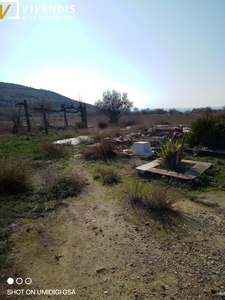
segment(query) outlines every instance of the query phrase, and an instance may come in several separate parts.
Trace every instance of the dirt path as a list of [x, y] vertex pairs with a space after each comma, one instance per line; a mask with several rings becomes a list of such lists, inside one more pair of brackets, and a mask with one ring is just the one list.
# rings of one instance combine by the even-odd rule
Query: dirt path
[[159, 223], [138, 222], [131, 208], [114, 198], [116, 191], [114, 187], [109, 189], [94, 181], [82, 196], [68, 200], [68, 206], [53, 212], [38, 220], [27, 220], [14, 228], [13, 238], [15, 242], [15, 246], [13, 254], [16, 262], [8, 277], [32, 278], [32, 283], [29, 289], [40, 290], [58, 289], [62, 290], [75, 289], [77, 295], [6, 295], [6, 289], [28, 289], [28, 285], [23, 284], [10, 286], [5, 284], [3, 291], [3, 299], [66, 299], [99, 299], [177, 299], [221, 299], [225, 291], [225, 219], [224, 210], [205, 207], [187, 200], [182, 200], [177, 204], [184, 215], [183, 224], [178, 225], [174, 232], [164, 230]]

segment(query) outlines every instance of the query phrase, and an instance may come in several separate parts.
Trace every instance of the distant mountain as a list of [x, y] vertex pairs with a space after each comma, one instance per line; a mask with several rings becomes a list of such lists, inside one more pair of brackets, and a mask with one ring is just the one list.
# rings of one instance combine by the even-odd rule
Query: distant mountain
[[[80, 101], [71, 99], [51, 91], [41, 89], [37, 89], [17, 84], [0, 82], [0, 108], [10, 108], [14, 107], [16, 103], [26, 100], [28, 104], [28, 106], [32, 106], [36, 101], [44, 99], [52, 102], [54, 109], [60, 109], [61, 104], [70, 105], [74, 105], [74, 107], [78, 107]], [[94, 106], [90, 104], [86, 104], [87, 110], [90, 110], [94, 108]]]

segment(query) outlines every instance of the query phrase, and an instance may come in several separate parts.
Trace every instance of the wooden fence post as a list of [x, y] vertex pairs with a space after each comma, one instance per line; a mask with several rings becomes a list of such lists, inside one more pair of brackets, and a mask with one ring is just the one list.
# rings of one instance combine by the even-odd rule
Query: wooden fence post
[[31, 130], [31, 126], [29, 117], [28, 108], [26, 100], [24, 100], [23, 103], [24, 108], [25, 112], [25, 116], [27, 125], [27, 129], [29, 133]]
[[82, 122], [85, 128], [87, 128], [87, 122], [86, 107], [86, 103], [82, 103], [81, 106], [81, 112]]
[[46, 135], [48, 134], [48, 122], [46, 114], [46, 109], [42, 106], [44, 105], [41, 105], [41, 109], [43, 113], [43, 117], [45, 129]]

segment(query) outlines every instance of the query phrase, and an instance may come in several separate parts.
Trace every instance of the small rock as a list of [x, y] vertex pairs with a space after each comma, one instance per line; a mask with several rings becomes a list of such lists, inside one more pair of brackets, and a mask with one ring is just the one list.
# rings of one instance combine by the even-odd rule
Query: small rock
[[106, 268], [103, 267], [96, 270], [97, 275], [98, 274], [102, 273], [102, 272], [106, 271]]
[[218, 291], [213, 288], [211, 288], [211, 293], [214, 294]]
[[225, 292], [220, 292], [216, 293], [216, 295], [221, 296], [225, 296]]

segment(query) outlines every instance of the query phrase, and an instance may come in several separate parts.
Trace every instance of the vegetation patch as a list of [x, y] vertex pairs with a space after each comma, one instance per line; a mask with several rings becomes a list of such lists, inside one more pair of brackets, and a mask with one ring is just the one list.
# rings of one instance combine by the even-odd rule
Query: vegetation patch
[[158, 155], [160, 160], [161, 166], [169, 169], [174, 170], [178, 164], [178, 161], [177, 161], [179, 153], [181, 150], [181, 145], [178, 141], [172, 142], [174, 141], [169, 141], [164, 144], [161, 145], [158, 151], [156, 151], [156, 155]]
[[115, 169], [111, 167], [105, 167], [105, 168], [98, 170], [97, 174], [95, 175], [95, 179], [98, 179], [99, 177], [103, 184], [109, 185], [118, 184], [116, 183], [120, 182], [121, 177]]
[[61, 200], [70, 197], [76, 196], [81, 193], [81, 192], [86, 185], [87, 181], [85, 177], [82, 173], [75, 172], [71, 174], [66, 176], [61, 177], [55, 184], [54, 184], [49, 192], [48, 197], [50, 199]]
[[225, 145], [225, 115], [223, 115], [219, 118], [212, 116], [205, 117], [197, 119], [196, 121], [192, 123], [191, 127], [191, 131], [188, 135], [187, 137], [187, 141], [190, 145], [192, 147], [197, 146], [201, 146], [208, 147], [214, 149], [218, 148], [223, 149], [224, 149]]
[[50, 141], [45, 141], [47, 142], [42, 143], [38, 148], [34, 149], [34, 159], [56, 159], [66, 157], [68, 154], [68, 149], [70, 145], [61, 144], [63, 145], [54, 144], [54, 143]]
[[105, 140], [105, 141], [101, 143], [95, 144], [83, 150], [81, 154], [82, 154], [82, 157], [86, 160], [102, 160], [106, 161], [106, 160], [114, 158], [118, 155], [115, 149], [115, 144], [110, 140]]
[[23, 193], [27, 191], [31, 188], [30, 184], [29, 179], [28, 169], [24, 162], [16, 161], [18, 162], [9, 161], [11, 162], [3, 162], [0, 171], [0, 195], [5, 194], [14, 194]]
[[174, 199], [168, 196], [167, 189], [159, 186], [155, 186], [154, 188], [148, 186], [144, 183], [142, 181], [136, 180], [130, 188], [126, 192], [126, 197], [131, 205], [140, 216], [144, 218], [146, 217], [152, 219], [156, 219], [160, 221], [164, 227], [169, 226], [176, 226], [176, 221], [182, 219], [182, 214], [178, 210], [174, 208], [173, 203], [174, 205]]
[[100, 121], [98, 122], [98, 126], [100, 129], [104, 129], [108, 127], [108, 123], [104, 121]]

